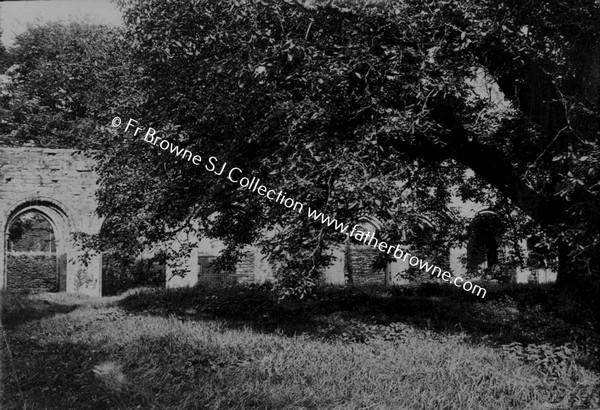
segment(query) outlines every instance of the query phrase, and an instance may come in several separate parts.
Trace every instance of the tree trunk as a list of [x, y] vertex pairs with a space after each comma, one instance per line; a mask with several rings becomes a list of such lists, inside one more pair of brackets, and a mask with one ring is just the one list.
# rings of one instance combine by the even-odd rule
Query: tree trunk
[[557, 287], [564, 289], [568, 284], [569, 271], [568, 267], [569, 247], [565, 241], [561, 239], [558, 243], [558, 264], [556, 284]]

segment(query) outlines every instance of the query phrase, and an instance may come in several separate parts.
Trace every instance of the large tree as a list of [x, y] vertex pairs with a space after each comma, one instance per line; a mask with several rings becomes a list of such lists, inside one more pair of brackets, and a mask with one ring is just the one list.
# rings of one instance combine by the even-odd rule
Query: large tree
[[[598, 188], [598, 59], [599, 7], [593, 0], [562, 2], [423, 1], [335, 2], [322, 6], [277, 0], [195, 1], [124, 0], [126, 36], [120, 48], [134, 52], [129, 66], [137, 75], [113, 112], [157, 129], [158, 135], [207, 158], [213, 156], [260, 179], [265, 185], [284, 190], [289, 196], [350, 224], [367, 215], [378, 217], [391, 240], [399, 240], [398, 231], [410, 232], [406, 240], [430, 235], [431, 258], [441, 246], [458, 237], [457, 214], [449, 205], [452, 194], [521, 210], [542, 226], [561, 253], [561, 274], [566, 272], [567, 252], [581, 271], [598, 273]], [[286, 290], [306, 290], [328, 259], [329, 246], [345, 240], [345, 236], [279, 204], [265, 200], [227, 180], [144, 142], [140, 136], [108, 130], [105, 114], [98, 138], [101, 181], [99, 212], [110, 217], [102, 236], [129, 253], [153, 243], [168, 240], [185, 228], [200, 234], [222, 239], [228, 247], [224, 260], [234, 260], [243, 245], [258, 242], [269, 254]], [[466, 168], [476, 175], [465, 179]]]
[[[419, 215], [431, 214], [444, 226], [450, 187], [461, 182], [463, 166], [471, 169], [499, 197], [505, 198], [545, 228], [559, 246], [564, 262], [567, 250], [590, 271], [599, 271], [594, 251], [598, 249], [598, 73], [600, 8], [593, 0], [569, 2], [392, 1], [353, 5], [337, 3], [314, 7], [282, 1], [169, 2], [133, 0], [125, 3], [129, 38], [145, 71], [150, 98], [144, 107], [145, 121], [160, 129], [163, 136], [196, 151], [221, 158], [283, 189], [295, 198], [349, 222], [364, 213], [376, 215], [393, 229], [419, 222]], [[136, 195], [151, 199], [151, 209], [129, 220], [143, 231], [164, 234], [164, 225], [144, 223], [149, 211], [157, 221], [167, 219], [172, 228], [193, 217], [203, 221], [204, 234], [223, 238], [233, 249], [260, 238], [261, 230], [278, 224], [284, 227], [276, 238], [263, 243], [273, 256], [278, 254], [288, 270], [306, 273], [327, 244], [344, 239], [303, 218], [257, 200], [256, 196], [134, 140], [135, 147], [110, 160], [128, 162], [134, 156], [145, 183]], [[137, 203], [111, 201], [127, 184], [106, 173], [102, 210], [107, 213], [135, 215]]]

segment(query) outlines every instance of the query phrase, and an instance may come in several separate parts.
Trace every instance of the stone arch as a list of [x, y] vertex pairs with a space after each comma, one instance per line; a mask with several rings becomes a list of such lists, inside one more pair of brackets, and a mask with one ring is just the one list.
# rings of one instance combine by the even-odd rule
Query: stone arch
[[75, 223], [65, 205], [51, 198], [38, 196], [39, 197], [30, 197], [19, 201], [10, 206], [3, 216], [2, 223], [2, 230], [3, 234], [1, 237], [2, 245], [2, 287], [4, 288], [8, 285], [7, 252], [7, 247], [10, 228], [15, 221], [22, 216], [28, 213], [33, 212], [41, 216], [49, 223], [53, 230], [55, 239], [56, 247], [58, 286], [58, 290], [66, 291], [68, 288], [69, 277], [68, 272], [69, 271], [68, 262], [69, 258], [73, 256], [69, 238], [70, 232], [75, 230]]
[[[61, 202], [50, 197], [36, 196], [23, 199], [11, 205], [4, 214], [2, 220], [2, 229], [3, 235], [0, 235], [0, 248], [2, 252], [0, 266], [2, 270], [1, 277], [1, 288], [6, 288], [8, 281], [7, 256], [7, 246], [10, 227], [18, 218], [28, 213], [33, 212], [43, 217], [52, 227], [54, 234], [56, 246], [58, 286], [59, 291], [88, 293], [86, 294], [95, 295], [100, 285], [97, 275], [92, 275], [91, 279], [88, 270], [89, 266], [83, 263], [78, 259], [79, 253], [75, 248], [71, 237], [71, 233], [78, 231], [78, 225], [71, 211]], [[92, 269], [95, 265], [97, 261], [92, 261]]]
[[35, 211], [44, 217], [54, 227], [57, 237], [57, 241], [67, 239], [69, 231], [77, 231], [76, 224], [66, 206], [58, 201], [54, 199], [46, 197], [31, 197], [19, 201], [10, 207], [3, 217], [3, 232], [7, 232], [9, 226], [20, 216], [31, 211]]
[[61, 254], [64, 280], [61, 290], [97, 296], [101, 294], [101, 255], [92, 254], [84, 260], [78, 257], [83, 255], [71, 237], [72, 233], [95, 234], [99, 229], [101, 221], [96, 214], [97, 203], [94, 195], [98, 178], [94, 168], [96, 164], [94, 160], [74, 150], [22, 147], [20, 148], [0, 148], [0, 224], [4, 234], [0, 235], [0, 289], [6, 288], [6, 236], [9, 228], [16, 219], [30, 211], [40, 215], [50, 223], [54, 232], [57, 246], [57, 254]]
[[377, 218], [369, 215], [370, 216], [363, 216], [358, 219], [358, 224], [365, 230], [372, 232], [373, 234], [377, 234], [382, 229], [383, 225], [381, 221]]
[[475, 216], [479, 215], [480, 214], [495, 214], [497, 213], [488, 206], [484, 205], [481, 205], [473, 209], [474, 215]]

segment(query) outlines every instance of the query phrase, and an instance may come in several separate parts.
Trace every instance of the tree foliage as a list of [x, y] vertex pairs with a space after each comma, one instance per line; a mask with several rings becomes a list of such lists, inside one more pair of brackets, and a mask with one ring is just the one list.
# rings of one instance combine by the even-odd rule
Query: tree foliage
[[105, 124], [112, 113], [124, 106], [130, 107], [141, 93], [135, 89], [135, 74], [128, 65], [131, 61], [128, 57], [119, 31], [105, 26], [75, 23], [65, 24], [51, 22], [40, 26], [33, 26], [16, 37], [14, 46], [8, 50], [5, 58], [9, 82], [2, 85], [3, 91], [0, 103], [2, 118], [0, 125], [0, 144], [6, 146], [20, 146], [24, 144], [52, 148], [81, 148], [90, 149], [99, 148], [98, 134], [101, 130], [98, 125]]
[[[447, 234], [456, 218], [448, 208], [451, 188], [461, 185], [463, 166], [472, 169], [494, 195], [490, 196], [517, 207], [547, 229], [554, 241], [569, 245], [573, 256], [597, 270], [591, 255], [598, 246], [598, 104], [598, 6], [592, 1], [526, 3], [434, 0], [430, 1], [391, 1], [364, 5], [340, 4], [310, 8], [282, 1], [190, 2], [127, 2], [128, 35], [140, 64], [144, 65], [149, 99], [144, 108], [145, 120], [160, 127], [165, 136], [196, 151], [221, 158], [285, 190], [290, 195], [344, 221], [355, 221], [363, 214], [377, 215], [391, 233], [416, 226], [427, 215]], [[234, 248], [259, 239], [264, 228], [282, 227], [276, 237], [261, 242], [272, 257], [303, 276], [329, 245], [344, 238], [273, 204], [259, 202], [253, 194], [219, 181], [201, 170], [176, 162], [168, 155], [136, 144], [139, 171], [150, 181], [139, 195], [152, 199], [155, 221], [165, 214], [173, 227], [189, 218], [200, 218], [204, 234], [221, 238]], [[130, 203], [112, 204], [105, 211], [136, 210]], [[464, 197], [482, 196], [463, 184]], [[163, 230], [155, 224], [150, 230]]]

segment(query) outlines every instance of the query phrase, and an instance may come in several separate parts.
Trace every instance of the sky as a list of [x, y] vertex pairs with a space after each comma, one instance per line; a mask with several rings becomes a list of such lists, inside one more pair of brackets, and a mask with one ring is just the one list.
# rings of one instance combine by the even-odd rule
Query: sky
[[7, 47], [13, 45], [15, 35], [21, 33], [26, 29], [28, 24], [42, 23], [52, 21], [86, 21], [99, 24], [121, 25], [121, 14], [114, 3], [109, 0], [55, 0], [21, 1], [0, 1], [0, 27], [2, 31], [2, 43]]

